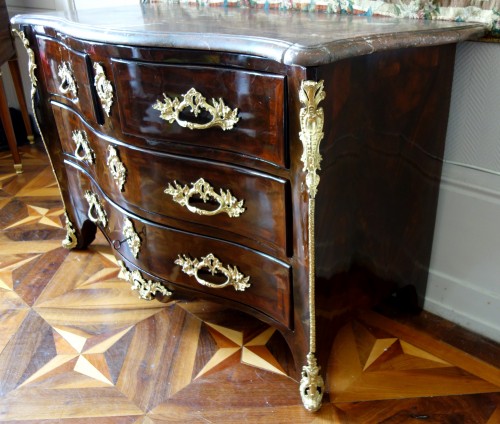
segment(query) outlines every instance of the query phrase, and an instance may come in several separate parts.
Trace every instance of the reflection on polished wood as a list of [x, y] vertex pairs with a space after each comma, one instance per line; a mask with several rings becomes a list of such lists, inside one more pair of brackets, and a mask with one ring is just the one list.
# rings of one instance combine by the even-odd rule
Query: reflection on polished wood
[[13, 173], [9, 152], [0, 152], [0, 367], [0, 422], [59, 423], [163, 423], [167, 422], [332, 423], [448, 423], [495, 424], [500, 422], [500, 346], [457, 328], [453, 324], [425, 313], [410, 317], [390, 317], [389, 312], [359, 311], [339, 329], [325, 370], [327, 395], [321, 410], [314, 415], [305, 411], [295, 389], [297, 382], [286, 375], [296, 375], [291, 357], [279, 332], [257, 320], [205, 301], [143, 302], [118, 275], [119, 269], [109, 246], [101, 236], [85, 251], [68, 251], [60, 245], [66, 234], [64, 213], [56, 183], [41, 146], [21, 146], [25, 171], [21, 176]]

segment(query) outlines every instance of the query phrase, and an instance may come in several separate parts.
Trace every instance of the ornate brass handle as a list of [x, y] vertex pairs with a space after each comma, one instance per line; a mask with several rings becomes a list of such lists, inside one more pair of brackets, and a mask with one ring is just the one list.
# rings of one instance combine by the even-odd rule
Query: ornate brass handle
[[[198, 283], [204, 286], [217, 289], [223, 288], [229, 286], [233, 286], [236, 291], [243, 291], [250, 286], [249, 279], [251, 278], [240, 273], [236, 266], [229, 265], [225, 266], [211, 253], [206, 256], [201, 258], [201, 260], [193, 259], [186, 255], [178, 256], [174, 263], [181, 266], [183, 272], [190, 276], [194, 276]], [[212, 283], [202, 279], [198, 276], [198, 272], [203, 268], [207, 268], [211, 275], [222, 274], [226, 277], [226, 281], [221, 284]]]
[[72, 132], [72, 138], [76, 146], [74, 154], [75, 154], [76, 158], [82, 161], [85, 161], [90, 164], [94, 164], [95, 154], [91, 148], [85, 131], [77, 130]]
[[119, 159], [117, 151], [113, 146], [109, 145], [107, 151], [108, 149], [107, 165], [113, 178], [119, 187], [120, 191], [123, 191], [123, 187], [125, 183], [126, 179], [126, 169], [122, 162]]
[[[174, 186], [169, 183], [168, 187], [163, 191], [167, 194], [171, 195], [174, 201], [187, 208], [190, 212], [202, 215], [212, 216], [222, 213], [226, 213], [231, 217], [238, 217], [246, 210], [242, 205], [245, 200], [239, 200], [234, 197], [228, 189], [225, 193], [221, 188], [218, 195], [212, 186], [202, 178], [191, 184], [191, 188], [186, 185], [181, 186], [175, 181], [173, 182]], [[200, 209], [194, 206], [189, 203], [190, 199], [193, 195], [198, 195], [205, 203], [210, 199], [215, 200], [219, 206], [214, 210], [210, 210]]]
[[77, 97], [78, 90], [71, 66], [69, 62], [64, 62], [58, 66], [58, 75], [61, 80], [61, 85], [60, 83], [59, 89], [63, 94], [67, 94], [69, 92], [75, 97]]
[[105, 210], [96, 194], [90, 191], [86, 191], [84, 196], [87, 201], [89, 205], [88, 216], [91, 221], [97, 224], [101, 224], [105, 228], [107, 224], [107, 215]]
[[[212, 98], [212, 106], [207, 102], [205, 97], [195, 89], [191, 88], [187, 93], [182, 95], [182, 101], [177, 98], [171, 99], [164, 94], [164, 99], [162, 103], [159, 99], [153, 106], [154, 109], [160, 111], [160, 117], [172, 124], [175, 120], [181, 127], [192, 129], [206, 129], [211, 127], [218, 126], [225, 130], [230, 130], [239, 120], [237, 107], [233, 110], [226, 106], [221, 98], [218, 100]], [[208, 123], [202, 124], [191, 122], [180, 119], [179, 115], [184, 109], [189, 107], [196, 118], [200, 112], [200, 109], [204, 109], [213, 117]]]
[[171, 297], [172, 292], [168, 291], [160, 282], [151, 280], [145, 280], [142, 275], [137, 269], [133, 271], [129, 271], [126, 267], [123, 261], [117, 260], [118, 264], [120, 267], [120, 272], [118, 277], [123, 279], [127, 281], [131, 284], [131, 289], [136, 290], [138, 293], [140, 298], [146, 300], [151, 300], [155, 298], [157, 292], [167, 297]]
[[108, 117], [110, 116], [110, 109], [113, 102], [113, 88], [111, 82], [107, 79], [102, 65], [96, 62], [93, 66], [95, 71], [94, 85], [96, 89], [99, 98], [102, 106]]

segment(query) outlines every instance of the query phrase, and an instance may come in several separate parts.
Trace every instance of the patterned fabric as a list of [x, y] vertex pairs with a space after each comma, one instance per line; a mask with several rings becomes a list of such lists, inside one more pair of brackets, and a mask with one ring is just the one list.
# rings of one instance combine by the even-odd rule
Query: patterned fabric
[[195, 4], [201, 6], [244, 7], [263, 8], [261, 9], [299, 10], [307, 12], [320, 12], [353, 15], [376, 16], [383, 16], [403, 18], [445, 20], [449, 21], [482, 23], [486, 25], [491, 36], [500, 38], [500, 0], [369, 0], [151, 0], [148, 2], [163, 2], [189, 4]]

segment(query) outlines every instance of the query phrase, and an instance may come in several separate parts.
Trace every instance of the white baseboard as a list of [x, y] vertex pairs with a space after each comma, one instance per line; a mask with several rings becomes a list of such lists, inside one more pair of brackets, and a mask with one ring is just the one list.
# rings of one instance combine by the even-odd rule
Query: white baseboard
[[424, 309], [494, 340], [500, 341], [500, 176], [445, 163], [443, 173], [428, 283], [425, 298]]

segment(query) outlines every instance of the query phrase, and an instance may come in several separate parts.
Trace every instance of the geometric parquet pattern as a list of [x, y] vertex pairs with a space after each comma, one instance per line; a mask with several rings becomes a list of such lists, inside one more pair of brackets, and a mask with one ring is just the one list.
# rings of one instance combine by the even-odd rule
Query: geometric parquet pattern
[[143, 424], [162, 423], [433, 423], [500, 424], [500, 371], [497, 363], [488, 363], [428, 333], [374, 312], [362, 312], [338, 332], [329, 362], [323, 371], [327, 382], [327, 392], [322, 409], [315, 414], [305, 412], [299, 399], [297, 382], [288, 377], [291, 365], [290, 356], [280, 335], [271, 328], [251, 318], [202, 301], [160, 303], [139, 300], [126, 282], [117, 278], [119, 269], [107, 243], [99, 235], [87, 251], [69, 251], [60, 246], [65, 234], [62, 222], [63, 214], [57, 186], [42, 146], [21, 146], [24, 174], [14, 174], [9, 152], [0, 152], [0, 423], [139, 423]]

